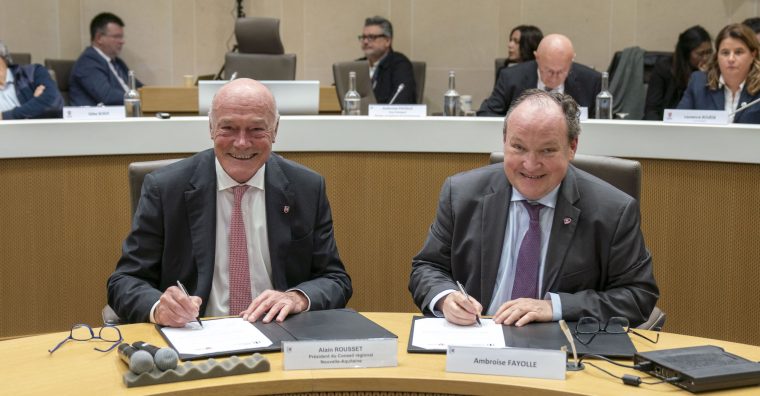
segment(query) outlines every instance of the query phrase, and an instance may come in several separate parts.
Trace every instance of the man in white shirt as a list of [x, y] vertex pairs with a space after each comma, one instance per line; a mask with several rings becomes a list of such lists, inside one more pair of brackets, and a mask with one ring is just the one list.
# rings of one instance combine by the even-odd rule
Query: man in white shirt
[[[121, 318], [130, 322], [150, 322], [180, 327], [200, 316], [239, 315], [250, 321], [283, 321], [288, 315], [304, 311], [344, 307], [352, 294], [351, 281], [339, 257], [333, 231], [331, 213], [325, 190], [324, 178], [311, 170], [271, 152], [276, 137], [279, 118], [271, 92], [259, 82], [248, 79], [237, 79], [222, 87], [213, 99], [209, 120], [213, 148], [158, 170], [146, 176], [131, 232], [124, 242], [122, 256], [108, 282], [108, 303]], [[177, 285], [177, 280], [186, 287], [191, 297], [187, 296]]]

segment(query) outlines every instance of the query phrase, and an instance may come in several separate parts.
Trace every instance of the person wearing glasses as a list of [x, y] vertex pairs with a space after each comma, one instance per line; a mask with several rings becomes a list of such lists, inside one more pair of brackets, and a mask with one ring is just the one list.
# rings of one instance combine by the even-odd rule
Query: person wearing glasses
[[[84, 50], [72, 68], [69, 83], [69, 92], [71, 104], [75, 106], [92, 106], [100, 104], [109, 105], [123, 105], [123, 96], [128, 89], [128, 75], [129, 67], [119, 56], [125, 43], [124, 36], [124, 23], [119, 17], [111, 13], [105, 12], [95, 16], [90, 25], [91, 45]], [[136, 83], [137, 89], [143, 85], [138, 79]]]
[[129, 322], [153, 322], [180, 328], [200, 316], [240, 316], [249, 321], [282, 321], [289, 315], [304, 311], [344, 308], [352, 293], [351, 281], [338, 254], [324, 178], [310, 169], [271, 152], [279, 124], [279, 116], [272, 93], [258, 81], [241, 78], [232, 81], [220, 89], [213, 99], [209, 116], [210, 134], [214, 147], [146, 175], [131, 231], [123, 243], [122, 256], [108, 282], [108, 302], [120, 318]]
[[586, 66], [574, 62], [575, 54], [572, 42], [566, 36], [558, 34], [551, 34], [546, 36], [541, 40], [535, 53], [535, 60], [521, 63], [515, 66], [501, 69], [490, 97], [483, 102], [477, 114], [479, 116], [504, 116], [513, 100], [521, 95], [526, 89], [535, 88], [568, 94], [576, 100], [580, 105], [588, 108], [590, 118], [594, 117], [594, 106], [596, 95], [601, 91], [601, 74]]
[[711, 36], [703, 27], [697, 25], [691, 27], [680, 34], [672, 58], [665, 58], [656, 63], [652, 71], [648, 84], [645, 109], [645, 120], [663, 121], [664, 109], [674, 109], [678, 105], [688, 84], [690, 75], [695, 71], [703, 69], [712, 54]]
[[366, 18], [362, 34], [358, 37], [365, 56], [357, 60], [368, 60], [373, 92], [378, 103], [389, 103], [399, 89], [400, 84], [404, 84], [403, 88], [398, 94], [394, 102], [396, 104], [416, 104], [416, 86], [411, 61], [403, 54], [392, 49], [393, 29], [391, 22], [385, 18], [378, 16], [373, 17]]
[[[730, 114], [736, 111], [741, 107], [752, 102], [760, 97], [760, 59], [758, 55], [760, 44], [753, 31], [744, 24], [730, 24], [723, 28], [718, 34], [715, 40], [716, 52], [711, 56], [705, 71], [696, 71], [691, 75], [688, 86], [678, 106], [679, 109], [724, 110]], [[760, 106], [752, 106], [729, 116], [730, 122], [760, 124]]]
[[[569, 164], [577, 151], [580, 128], [577, 103], [567, 94], [531, 89], [522, 93], [511, 107], [504, 121], [504, 162], [461, 173], [447, 178], [441, 191], [437, 213], [421, 251], [413, 258], [409, 289], [416, 304], [424, 314], [442, 316], [454, 324], [471, 326], [479, 315], [493, 315], [495, 323], [522, 326], [531, 322], [576, 321], [583, 317], [592, 317], [604, 322], [612, 317], [625, 317], [633, 327], [645, 322], [655, 306], [660, 294], [653, 275], [652, 260], [641, 233], [639, 204], [635, 199], [600, 179]], [[457, 282], [464, 284], [465, 293], [458, 290]]]

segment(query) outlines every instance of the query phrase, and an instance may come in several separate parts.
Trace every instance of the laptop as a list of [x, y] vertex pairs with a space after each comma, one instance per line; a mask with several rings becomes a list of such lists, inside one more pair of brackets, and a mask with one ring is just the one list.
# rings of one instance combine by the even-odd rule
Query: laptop
[[[258, 81], [266, 86], [272, 93], [275, 99], [280, 115], [314, 115], [318, 114], [319, 108], [319, 99], [320, 89], [318, 80], [270, 80], [268, 81]], [[222, 86], [228, 82], [227, 80], [216, 80], [204, 81], [202, 80], [198, 82], [198, 102], [200, 115], [207, 115], [210, 108], [213, 97]]]

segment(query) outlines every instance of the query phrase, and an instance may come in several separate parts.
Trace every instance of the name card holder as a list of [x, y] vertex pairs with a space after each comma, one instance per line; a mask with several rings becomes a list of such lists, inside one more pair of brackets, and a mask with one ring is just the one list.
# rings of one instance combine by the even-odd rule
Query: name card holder
[[566, 372], [566, 353], [560, 350], [531, 349], [521, 348], [497, 348], [477, 347], [449, 346], [447, 350], [446, 371], [463, 373], [510, 376], [564, 380]]
[[358, 368], [393, 367], [398, 365], [397, 355], [398, 347], [398, 338], [379, 338], [376, 339], [293, 341], [282, 341], [284, 370], [313, 369]]
[[728, 112], [721, 110], [695, 110], [673, 109], [665, 109], [663, 117], [663, 122], [668, 123], [706, 124], [715, 125], [725, 125], [729, 124]]
[[386, 104], [370, 104], [368, 114], [371, 117], [425, 117], [427, 114], [427, 106], [423, 104], [394, 104], [390, 105]]
[[113, 120], [124, 119], [126, 118], [125, 107], [123, 106], [63, 106], [63, 119], [84, 120]]

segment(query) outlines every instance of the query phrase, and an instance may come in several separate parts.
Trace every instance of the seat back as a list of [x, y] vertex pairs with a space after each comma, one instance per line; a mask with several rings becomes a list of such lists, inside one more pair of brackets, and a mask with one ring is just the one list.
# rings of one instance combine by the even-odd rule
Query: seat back
[[495, 73], [497, 79], [498, 77], [498, 72], [504, 65], [508, 58], [504, 57], [502, 58], [495, 58], [494, 64], [495, 68]]
[[237, 78], [252, 78], [258, 80], [295, 80], [296, 72], [296, 54], [284, 54], [278, 55], [229, 52], [225, 56], [225, 69], [224, 71], [225, 79], [229, 79], [233, 73], [237, 73]]
[[140, 198], [143, 181], [147, 174], [155, 170], [163, 167], [180, 160], [181, 159], [165, 159], [167, 160], [162, 160], [139, 162], [133, 162], [128, 167], [128, 176], [132, 215], [134, 215]]
[[[576, 154], [571, 163], [578, 168], [591, 174], [605, 181], [634, 198], [640, 202], [642, 173], [641, 164], [637, 161], [613, 157], [609, 157], [592, 155]], [[490, 158], [490, 163], [504, 162], [503, 152], [492, 152]]]
[[377, 103], [376, 99], [372, 90], [371, 81], [369, 75], [369, 66], [367, 61], [352, 61], [350, 62], [341, 62], [333, 64], [333, 72], [338, 100], [342, 110], [343, 106], [343, 99], [349, 88], [349, 72], [352, 71], [356, 72], [356, 88], [361, 98], [361, 114], [365, 115], [368, 114], [368, 105]]
[[245, 18], [237, 18], [234, 29], [239, 53], [252, 53], [261, 54], [280, 55], [284, 54], [284, 47], [281, 40], [279, 30], [280, 20], [276, 18], [258, 17], [249, 17]]
[[29, 53], [10, 53], [10, 55], [14, 63], [15, 64], [20, 65], [24, 65], [31, 64], [31, 54]]
[[426, 62], [418, 61], [411, 61], [415, 81], [416, 89], [415, 95], [416, 99], [416, 103], [420, 104], [423, 103], [424, 97], [424, 91], [426, 75]]
[[[644, 70], [643, 71], [643, 83], [647, 85], [655, 65], [661, 60], [665, 58], [672, 60], [673, 52], [661, 51], [645, 51], [643, 63]], [[616, 51], [608, 68], [609, 79], [611, 82], [618, 66], [622, 51]]]
[[64, 101], [64, 105], [68, 105], [70, 103], [69, 96], [69, 80], [75, 60], [49, 59], [45, 59], [44, 63], [46, 68], [50, 70], [52, 75], [56, 82]]

